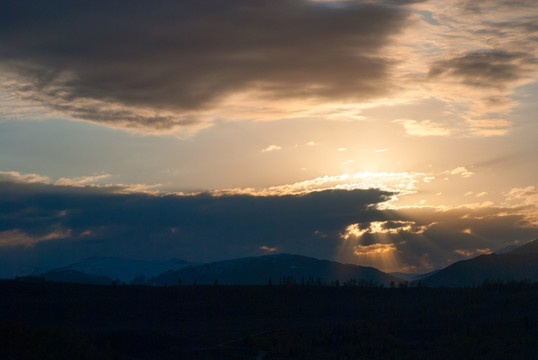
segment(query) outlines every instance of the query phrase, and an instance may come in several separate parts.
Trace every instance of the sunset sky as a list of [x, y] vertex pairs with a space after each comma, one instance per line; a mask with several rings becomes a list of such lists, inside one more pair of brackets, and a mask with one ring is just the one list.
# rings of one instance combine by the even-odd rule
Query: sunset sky
[[285, 252], [375, 267], [384, 271], [428, 272], [461, 260], [538, 238], [538, 5], [537, 0], [396, 0], [374, 1], [287, 0], [27, 1], [0, 1], [0, 276], [9, 276], [36, 267], [64, 266], [91, 256], [114, 256], [148, 259], [173, 258], [201, 262]]

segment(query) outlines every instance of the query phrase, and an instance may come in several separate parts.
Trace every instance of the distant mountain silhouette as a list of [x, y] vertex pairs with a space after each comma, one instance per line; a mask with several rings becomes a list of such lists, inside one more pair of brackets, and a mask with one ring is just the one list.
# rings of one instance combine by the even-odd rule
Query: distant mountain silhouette
[[427, 286], [461, 287], [479, 285], [487, 281], [501, 281], [505, 282], [526, 280], [532, 282], [538, 282], [538, 239], [520, 247], [511, 250], [507, 248], [495, 253], [457, 262], [443, 269], [426, 274], [384, 273], [374, 268], [317, 259], [300, 255], [284, 254], [242, 258], [203, 264], [193, 264], [177, 259], [166, 261], [147, 261], [108, 257], [95, 257], [64, 267], [38, 274], [47, 280], [52, 281], [94, 284], [111, 284], [115, 283], [161, 285], [176, 285], [180, 283], [184, 285], [201, 284], [242, 285], [260, 285], [286, 283], [330, 284], [336, 281], [342, 284], [352, 279], [357, 283], [382, 284], [386, 286], [392, 283], [397, 284], [403, 281], [410, 281], [414, 284], [422, 283]]
[[509, 252], [511, 254], [521, 254], [519, 255], [533, 254], [538, 255], [538, 239], [535, 240], [514, 249]]
[[526, 280], [532, 282], [538, 281], [538, 239], [527, 244], [505, 253], [497, 253], [485, 255], [481, 255], [472, 259], [457, 262], [447, 267], [428, 277], [421, 280], [422, 283], [427, 286], [434, 286], [459, 287], [480, 285], [487, 281], [501, 281], [505, 282]]
[[150, 284], [161, 285], [176, 285], [180, 280], [183, 285], [195, 284], [214, 284], [216, 280], [219, 284], [234, 285], [266, 285], [270, 281], [275, 285], [281, 282], [294, 281], [299, 284], [303, 282], [317, 284], [318, 280], [324, 283], [330, 283], [337, 280], [341, 283], [353, 279], [357, 281], [369, 282], [387, 285], [391, 282], [398, 283], [402, 280], [373, 268], [347, 264], [343, 264], [333, 261], [321, 260], [305, 256], [286, 254], [280, 254], [236, 259], [186, 267], [179, 270], [166, 272], [150, 280]]
[[414, 273], [394, 272], [388, 274], [391, 275], [409, 282], [414, 281], [420, 280], [428, 277], [431, 276], [439, 271], [440, 270], [436, 270], [426, 273]]
[[61, 282], [78, 283], [83, 284], [106, 285], [111, 285], [115, 282], [111, 278], [103, 275], [94, 275], [74, 270], [64, 269], [58, 269], [49, 271], [40, 275], [43, 278], [48, 281]]
[[193, 264], [182, 260], [176, 259], [165, 261], [149, 261], [112, 257], [91, 257], [80, 262], [64, 267], [45, 272], [40, 275], [51, 281], [72, 282], [98, 284], [102, 284], [116, 282], [130, 284], [143, 284], [149, 279], [161, 273], [171, 270], [177, 270], [181, 268]]

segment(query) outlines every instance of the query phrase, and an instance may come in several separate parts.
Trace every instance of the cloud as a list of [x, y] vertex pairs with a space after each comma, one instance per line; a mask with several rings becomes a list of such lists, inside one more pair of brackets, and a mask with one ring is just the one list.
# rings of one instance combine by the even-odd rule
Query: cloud
[[452, 175], [460, 175], [463, 177], [470, 177], [474, 175], [474, 173], [470, 171], [465, 167], [458, 167], [448, 172]]
[[[443, 127], [451, 132], [450, 136], [503, 136], [510, 130], [515, 119], [511, 111], [519, 104], [514, 95], [516, 87], [536, 81], [538, 73], [536, 46], [538, 39], [538, 31], [536, 25], [536, 2], [528, 1], [481, 0], [477, 1], [453, 0], [431, 0], [411, 7], [415, 10], [414, 21], [398, 39], [394, 52], [405, 58], [398, 66], [399, 83], [406, 91], [400, 94], [411, 101], [431, 97], [442, 101], [447, 104], [453, 114]], [[473, 122], [485, 119], [503, 120], [506, 124], [483, 127]], [[440, 110], [435, 117], [436, 123], [443, 116]], [[423, 120], [415, 116], [415, 120]]]
[[534, 185], [521, 188], [514, 188], [510, 190], [506, 196], [506, 203], [515, 206], [522, 206], [525, 212], [527, 213], [530, 220], [531, 221], [538, 225], [538, 191]]
[[55, 192], [63, 190], [68, 191], [70, 187], [84, 187], [107, 193], [116, 193], [120, 194], [135, 193], [159, 194], [159, 192], [154, 189], [160, 187], [160, 184], [149, 185], [145, 184], [100, 184], [96, 183], [103, 179], [110, 178], [109, 174], [85, 176], [71, 178], [63, 177], [55, 181], [49, 177], [31, 173], [26, 175], [16, 171], [0, 171], [0, 184], [7, 187], [13, 186], [13, 184], [30, 184], [55, 185], [41, 188], [49, 192]]
[[268, 152], [277, 151], [282, 149], [282, 147], [277, 145], [272, 144], [267, 147], [263, 149], [262, 148], [262, 152]]
[[371, 245], [358, 245], [354, 247], [354, 254], [359, 256], [362, 255], [367, 255], [382, 254], [396, 250], [396, 247], [392, 244], [373, 244]]
[[346, 240], [354, 237], [358, 238], [366, 234], [397, 234], [403, 231], [418, 234], [423, 233], [427, 228], [434, 224], [424, 225], [418, 225], [413, 221], [407, 221], [397, 220], [395, 221], [373, 221], [366, 224], [360, 224], [358, 223], [349, 225], [344, 232], [340, 234], [340, 237]]
[[424, 183], [429, 183], [436, 179], [436, 177], [434, 176], [427, 176], [422, 179]]
[[[95, 255], [121, 256], [139, 258], [177, 257], [195, 261], [206, 261], [245, 256], [259, 255], [276, 250], [325, 258], [331, 258], [340, 231], [349, 223], [371, 219], [384, 220], [384, 216], [375, 206], [389, 198], [390, 193], [378, 190], [322, 191], [302, 195], [268, 196], [235, 195], [215, 196], [206, 193], [187, 196], [168, 195], [154, 196], [143, 194], [114, 194], [100, 188], [59, 186], [40, 184], [13, 184], [1, 183], [0, 188], [0, 246], [11, 250], [2, 249], [0, 264], [11, 254], [22, 258], [47, 259], [51, 262], [71, 262]], [[327, 237], [316, 236], [316, 230], [323, 232]]]
[[536, 71], [537, 62], [532, 54], [517, 52], [511, 52], [503, 50], [484, 50], [480, 51], [472, 51], [460, 56], [440, 61], [436, 63], [430, 68], [429, 77], [436, 77], [447, 76], [456, 79], [466, 85], [481, 88], [491, 88], [503, 90], [508, 86], [528, 76]]
[[454, 252], [460, 255], [462, 255], [466, 257], [468, 257], [472, 255], [473, 253], [472, 251], [461, 249], [457, 249], [455, 250], [454, 251]]
[[377, 189], [331, 190], [270, 195], [232, 194], [151, 195], [143, 193], [118, 194], [115, 189], [96, 186], [60, 186], [52, 184], [4, 182], [0, 186], [0, 267], [5, 268], [22, 264], [31, 265], [41, 262], [61, 266], [91, 256], [116, 256], [151, 259], [175, 257], [193, 261], [208, 261], [263, 254], [274, 251], [300, 254], [376, 267], [389, 271], [405, 269], [424, 271], [445, 266], [464, 257], [455, 251], [459, 249], [480, 253], [479, 249], [498, 249], [517, 242], [523, 243], [537, 237], [536, 204], [521, 204], [536, 192], [532, 187], [512, 190], [511, 195], [516, 204], [497, 207], [487, 203], [455, 208], [413, 207], [396, 209], [383, 206], [395, 193]]
[[528, 15], [528, 9], [534, 9], [536, 4], [533, 0], [477, 0], [472, 2], [464, 1], [460, 0], [457, 5], [460, 6], [464, 10], [470, 12], [474, 14], [479, 13], [490, 10], [493, 8], [499, 12], [499, 13], [514, 12]]
[[262, 250], [266, 252], [271, 252], [269, 253], [277, 251], [277, 248], [275, 247], [269, 247], [264, 245], [260, 247], [260, 250]]
[[416, 272], [425, 272], [447, 266], [456, 261], [486, 253], [517, 243], [522, 244], [536, 238], [538, 234], [538, 224], [533, 223], [525, 209], [517, 206], [511, 207], [498, 207], [486, 204], [482, 206], [451, 208], [443, 210], [425, 206], [385, 212], [392, 220], [357, 223], [350, 225], [341, 233], [343, 244], [338, 255], [350, 262], [358, 262], [362, 265], [373, 266], [389, 271], [400, 271], [405, 269]]
[[441, 124], [435, 123], [428, 120], [419, 121], [407, 119], [400, 119], [393, 121], [395, 122], [402, 123], [408, 135], [417, 136], [447, 136], [451, 134], [451, 130], [446, 128]]
[[478, 254], [488, 254], [492, 252], [491, 249], [487, 248], [483, 249], [458, 249], [454, 250], [454, 253], [467, 257], [474, 256], [472, 255], [476, 256]]
[[472, 134], [486, 137], [493, 136], [500, 136], [504, 135], [509, 131], [511, 127], [511, 123], [504, 119], [473, 119], [469, 121], [470, 127], [470, 131]]
[[338, 6], [325, 6], [306, 0], [247, 1], [187, 0], [179, 2], [160, 0], [152, 2], [119, 0], [114, 2], [99, 0], [70, 3], [56, 1], [46, 6], [38, 0], [0, 4], [0, 73], [4, 91], [32, 104], [43, 105], [55, 112], [104, 125], [146, 131], [166, 131], [176, 128], [202, 126], [214, 120], [212, 109], [221, 115], [237, 104], [237, 99], [243, 99], [242, 106], [256, 99], [265, 101], [266, 107], [279, 108], [278, 103], [284, 99], [306, 99], [320, 101], [365, 100], [388, 94], [391, 87], [390, 72], [395, 62], [383, 53], [393, 35], [401, 31], [408, 22], [409, 12], [404, 7], [372, 2], [345, 2]]
[[103, 175], [86, 176], [73, 178], [69, 178], [63, 177], [59, 179], [54, 183], [55, 185], [66, 186], [78, 186], [85, 185], [89, 183], [93, 183], [100, 180], [110, 177], [110, 175], [108, 174], [101, 174]]
[[524, 188], [514, 188], [510, 190], [508, 198], [511, 199], [527, 199], [530, 197], [537, 197], [538, 195], [538, 191], [535, 186], [528, 186]]
[[38, 236], [33, 236], [26, 233], [17, 229], [12, 230], [2, 231], [0, 233], [0, 248], [5, 247], [19, 247], [21, 246], [27, 248], [35, 246], [38, 242], [67, 238], [71, 236], [71, 230], [61, 230], [63, 229], [56, 230], [44, 235]]
[[372, 189], [380, 189], [393, 195], [397, 194], [408, 194], [417, 191], [416, 184], [427, 174], [419, 172], [370, 172], [366, 171], [352, 174], [344, 174], [340, 175], [319, 177], [290, 184], [278, 185], [260, 189], [248, 188], [244, 188], [224, 189], [211, 191], [214, 196], [225, 195], [236, 195], [271, 196], [294, 195], [306, 194], [312, 192], [327, 190], [352, 190], [359, 189], [363, 190]]
[[50, 178], [36, 174], [22, 174], [16, 171], [0, 171], [0, 181], [6, 181], [20, 183], [50, 183]]

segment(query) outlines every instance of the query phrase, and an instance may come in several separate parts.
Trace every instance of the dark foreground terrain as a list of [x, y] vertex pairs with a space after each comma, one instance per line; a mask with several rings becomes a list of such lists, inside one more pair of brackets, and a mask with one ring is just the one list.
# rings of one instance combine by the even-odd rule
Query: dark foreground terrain
[[0, 359], [362, 359], [538, 359], [538, 286], [521, 283], [505, 285], [491, 284], [469, 289], [427, 288], [393, 288], [290, 286], [189, 286], [171, 287], [103, 286], [17, 281], [0, 281]]

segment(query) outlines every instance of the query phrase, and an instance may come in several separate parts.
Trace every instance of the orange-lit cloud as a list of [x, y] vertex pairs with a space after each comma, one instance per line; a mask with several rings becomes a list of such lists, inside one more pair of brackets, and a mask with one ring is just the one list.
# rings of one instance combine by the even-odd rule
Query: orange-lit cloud
[[50, 183], [50, 178], [36, 174], [24, 174], [14, 171], [0, 171], [0, 181], [7, 181], [19, 183]]
[[454, 250], [454, 253], [467, 257], [468, 257], [479, 254], [487, 254], [491, 253], [491, 249], [487, 248], [483, 249], [471, 249], [473, 250], [465, 249], [458, 249]]
[[100, 180], [110, 177], [110, 175], [108, 174], [100, 174], [102, 175], [86, 176], [73, 178], [69, 178], [63, 177], [54, 182], [54, 185], [65, 186], [78, 186], [85, 185], [90, 183], [94, 183]]
[[395, 251], [396, 249], [395, 245], [391, 244], [374, 244], [370, 245], [356, 245], [354, 248], [354, 254], [357, 255], [373, 255], [384, 254], [390, 252]]
[[277, 248], [275, 247], [269, 247], [264, 245], [260, 247], [260, 250], [262, 250], [266, 252], [273, 252], [277, 251]]
[[447, 128], [443, 127], [443, 125], [432, 122], [428, 120], [419, 121], [406, 119], [399, 119], [394, 121], [403, 125], [408, 135], [417, 136], [447, 136], [451, 134], [451, 130]]
[[474, 173], [470, 171], [465, 167], [458, 167], [450, 171], [450, 174], [453, 175], [460, 175], [463, 177], [469, 177], [473, 176]]
[[44, 235], [36, 236], [30, 235], [19, 229], [14, 229], [0, 232], [0, 247], [32, 247], [40, 242], [53, 240], [67, 238], [71, 237], [71, 229], [59, 229]]
[[403, 231], [416, 234], [420, 234], [427, 230], [428, 227], [436, 223], [425, 225], [418, 225], [413, 221], [406, 221], [398, 220], [396, 221], [373, 221], [363, 225], [356, 223], [357, 224], [352, 224], [346, 227], [345, 231], [340, 234], [340, 238], [347, 240], [351, 238], [358, 238], [365, 234], [397, 234]]
[[110, 178], [109, 174], [76, 177], [72, 178], [63, 177], [55, 181], [54, 181], [49, 177], [31, 173], [29, 174], [25, 174], [14, 171], [0, 171], [0, 181], [10, 182], [24, 184], [34, 184], [51, 185], [61, 187], [81, 187], [92, 188], [97, 190], [101, 190], [112, 193], [124, 194], [133, 193], [143, 193], [156, 195], [162, 193], [155, 189], [161, 186], [159, 184], [153, 184], [149, 185], [143, 184], [98, 184], [103, 179]]
[[226, 189], [211, 191], [216, 196], [230, 194], [246, 194], [260, 196], [269, 196], [280, 195], [301, 194], [308, 193], [313, 191], [334, 190], [370, 189], [375, 188], [385, 190], [383, 191], [397, 192], [402, 194], [414, 192], [416, 189], [416, 185], [425, 175], [425, 173], [401, 172], [360, 172], [352, 174], [345, 174], [334, 176], [325, 176], [289, 184], [268, 187], [260, 189], [248, 188]]

